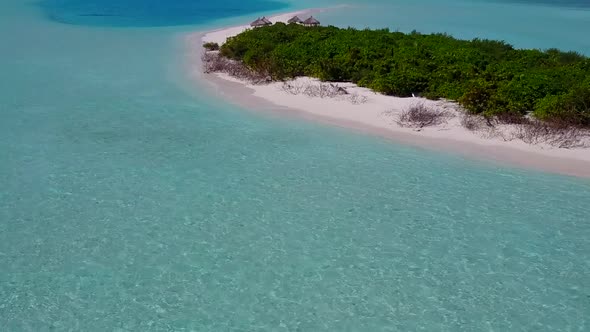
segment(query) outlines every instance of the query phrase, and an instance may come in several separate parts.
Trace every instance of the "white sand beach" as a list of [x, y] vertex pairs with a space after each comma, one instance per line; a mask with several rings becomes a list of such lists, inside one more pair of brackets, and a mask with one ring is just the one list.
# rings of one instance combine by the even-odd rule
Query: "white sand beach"
[[[344, 89], [347, 94], [330, 97], [311, 96], [302, 92], [305, 88], [312, 87], [319, 88], [326, 85], [313, 78], [302, 77], [290, 82], [274, 82], [269, 84], [257, 85], [242, 81], [223, 73], [203, 74], [201, 56], [204, 51], [201, 46], [205, 42], [225, 43], [226, 39], [248, 29], [250, 25], [244, 25], [203, 33], [194, 33], [186, 36], [187, 54], [191, 73], [194, 78], [210, 83], [213, 90], [229, 101], [253, 110], [270, 110], [278, 113], [302, 116], [308, 119], [361, 131], [393, 139], [403, 143], [438, 150], [449, 151], [476, 158], [516, 166], [582, 177], [590, 177], [590, 137], [584, 138], [579, 146], [564, 148], [560, 148], [545, 142], [525, 143], [519, 136], [519, 127], [512, 125], [497, 125], [492, 129], [483, 127], [476, 131], [468, 130], [462, 125], [463, 113], [455, 103], [444, 101], [434, 101], [423, 98], [400, 98], [378, 94], [350, 83], [336, 83], [336, 87]], [[420, 103], [433, 109], [444, 110], [448, 117], [438, 125], [421, 128], [409, 128], [398, 125], [399, 115], [411, 106]], [[267, 18], [272, 22], [285, 22], [296, 14], [304, 19], [320, 11], [319, 9], [287, 13]]]

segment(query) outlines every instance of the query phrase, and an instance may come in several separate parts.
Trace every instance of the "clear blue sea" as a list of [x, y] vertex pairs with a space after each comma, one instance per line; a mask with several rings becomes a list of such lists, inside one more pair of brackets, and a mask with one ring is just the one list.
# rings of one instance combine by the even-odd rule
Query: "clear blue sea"
[[[182, 35], [190, 31], [211, 29], [274, 12], [340, 4], [335, 0], [274, 1], [122, 0], [2, 0], [0, 8], [0, 331], [588, 331], [590, 322], [590, 180], [510, 168], [406, 146], [321, 125], [243, 110], [210, 95], [183, 74]], [[446, 32], [462, 38], [484, 37], [504, 39], [520, 47], [558, 47], [590, 54], [590, 7], [588, 1], [434, 1], [352, 0], [349, 7], [319, 14], [325, 24]]]

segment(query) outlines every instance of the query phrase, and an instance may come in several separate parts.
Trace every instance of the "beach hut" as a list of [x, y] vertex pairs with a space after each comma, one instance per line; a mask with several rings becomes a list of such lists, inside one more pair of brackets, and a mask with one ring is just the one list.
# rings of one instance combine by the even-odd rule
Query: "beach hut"
[[312, 27], [319, 26], [320, 24], [320, 22], [312, 16], [312, 17], [309, 18], [301, 23], [305, 26]]
[[299, 24], [303, 23], [303, 19], [302, 21], [298, 16], [295, 16], [293, 17], [287, 21], [290, 25], [292, 23]]
[[266, 25], [272, 25], [273, 23], [265, 17], [263, 15], [262, 20]]
[[258, 19], [257, 19], [250, 24], [251, 27], [258, 27], [263, 25], [263, 23], [259, 17]]
[[263, 18], [259, 18], [251, 23], [250, 26], [256, 28], [256, 27], [260, 27], [265, 26], [272, 25], [272, 24], [269, 20], [264, 17]]

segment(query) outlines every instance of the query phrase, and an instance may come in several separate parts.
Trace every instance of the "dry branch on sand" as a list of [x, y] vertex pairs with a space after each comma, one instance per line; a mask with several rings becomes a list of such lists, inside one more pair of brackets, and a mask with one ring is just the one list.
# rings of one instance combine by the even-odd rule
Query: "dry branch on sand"
[[366, 96], [358, 94], [359, 93], [352, 93], [348, 95], [348, 100], [353, 104], [357, 105], [366, 103], [368, 100], [368, 98]]
[[[266, 75], [257, 72], [250, 69], [241, 62], [229, 59], [223, 56], [218, 51], [205, 51], [201, 57], [204, 73], [225, 73], [238, 79], [246, 81], [253, 84], [263, 84], [272, 82], [272, 78]], [[310, 97], [327, 98], [343, 98], [353, 104], [362, 104], [367, 102], [367, 97], [356, 93], [350, 93], [343, 87], [336, 84], [320, 82], [316, 84], [312, 82], [308, 83], [304, 83], [284, 82], [280, 89], [292, 95], [298, 95], [302, 94]]]
[[516, 124], [511, 134], [516, 138], [528, 144], [537, 144], [544, 143], [554, 147], [565, 148], [586, 148], [590, 147], [590, 131], [569, 125], [563, 125], [556, 123], [545, 122], [535, 119], [531, 119], [524, 123]]
[[461, 119], [461, 125], [465, 128], [470, 131], [478, 131], [485, 127], [486, 126], [486, 122], [484, 117], [465, 112], [462, 116]]
[[326, 83], [322, 82], [316, 83], [312, 82], [304, 83], [284, 82], [281, 86], [281, 90], [293, 95], [303, 95], [316, 98], [341, 98], [350, 102], [353, 104], [361, 104], [367, 102], [367, 97], [356, 93], [350, 93], [344, 88], [332, 83]]
[[203, 65], [203, 71], [208, 74], [211, 73], [225, 73], [236, 78], [247, 81], [253, 84], [263, 84], [271, 81], [270, 77], [264, 75], [251, 70], [245, 66], [242, 62], [232, 60], [222, 56], [217, 52], [214, 51], [204, 52], [201, 58]]
[[531, 118], [525, 118], [519, 117], [516, 121], [506, 118], [487, 118], [483, 116], [465, 113], [461, 120], [461, 125], [471, 131], [479, 133], [484, 137], [489, 138], [497, 137], [505, 141], [520, 140], [530, 145], [546, 144], [550, 146], [562, 148], [586, 148], [590, 147], [590, 131], [586, 129], [576, 127], [566, 124], [561, 124], [554, 122], [546, 122]]
[[448, 119], [454, 116], [452, 113], [446, 110], [436, 109], [428, 107], [422, 103], [418, 103], [409, 107], [400, 114], [398, 116], [396, 122], [403, 127], [416, 128], [420, 129], [426, 127], [439, 125], [447, 122]]

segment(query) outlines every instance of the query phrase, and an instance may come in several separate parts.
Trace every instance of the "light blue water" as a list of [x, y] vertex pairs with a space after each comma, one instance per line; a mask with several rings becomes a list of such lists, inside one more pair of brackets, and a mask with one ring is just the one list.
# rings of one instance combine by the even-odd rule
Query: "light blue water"
[[[3, 1], [0, 5], [0, 299], [0, 331], [267, 331], [440, 331], [587, 330], [590, 307], [590, 181], [499, 167], [416, 149], [291, 119], [278, 119], [237, 109], [198, 90], [189, 95], [190, 82], [180, 72], [183, 32], [244, 19], [222, 14], [223, 21], [194, 21], [195, 26], [139, 28], [97, 27], [95, 19], [81, 16], [74, 26], [49, 20], [44, 8], [20, 1]], [[539, 31], [565, 22], [560, 13], [575, 13], [581, 20], [565, 20], [575, 26], [586, 21], [587, 12], [555, 8], [556, 17], [539, 25]], [[470, 4], [483, 22], [501, 4]], [[353, 15], [345, 10], [319, 17], [327, 23], [341, 24]], [[546, 16], [548, 6], [527, 6], [526, 18]], [[391, 12], [384, 11], [368, 23], [386, 22]], [[367, 6], [355, 9], [360, 15], [375, 10]], [[424, 20], [415, 25], [421, 30], [434, 23]], [[411, 14], [413, 4], [398, 6]], [[538, 45], [560, 41], [545, 38]], [[465, 26], [477, 20], [463, 17]], [[153, 22], [133, 26], [161, 25]], [[299, 3], [297, 7], [321, 4]]]
[[393, 29], [408, 32], [415, 30], [423, 32], [445, 32], [459, 38], [471, 39], [476, 37], [503, 40], [522, 48], [559, 48], [565, 50], [573, 50], [590, 55], [590, 39], [586, 36], [590, 28], [590, 1], [586, 0], [561, 1], [557, 0], [452, 0], [441, 1], [433, 0], [400, 1], [383, 0], [352, 1], [353, 8], [348, 8], [327, 12], [322, 15], [323, 21], [346, 26], [381, 28], [387, 26]]
[[234, 0], [212, 1], [177, 0], [172, 1], [150, 0], [133, 0], [115, 1], [93, 0], [40, 0], [40, 5], [47, 17], [55, 21], [71, 24], [110, 26], [162, 26], [204, 23], [226, 18], [264, 11], [278, 10], [288, 7], [286, 3], [273, 0], [258, 0], [254, 1]]

